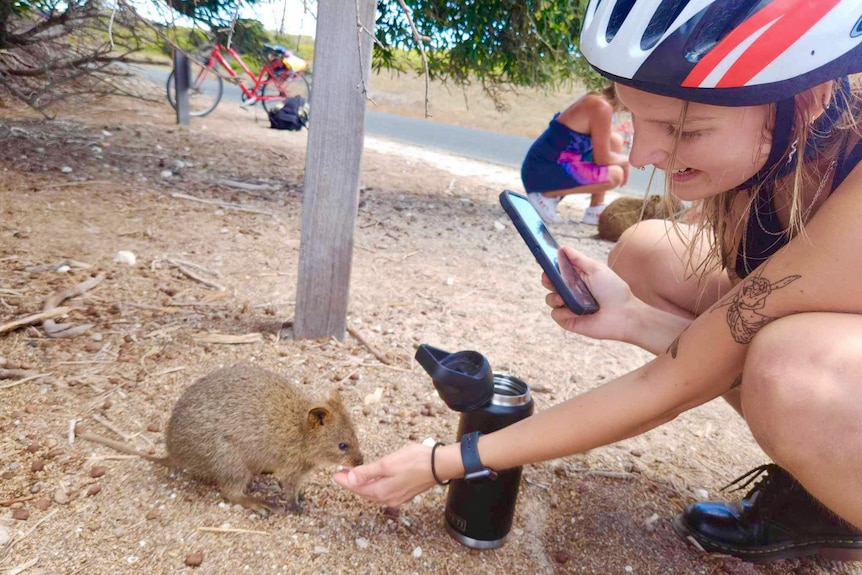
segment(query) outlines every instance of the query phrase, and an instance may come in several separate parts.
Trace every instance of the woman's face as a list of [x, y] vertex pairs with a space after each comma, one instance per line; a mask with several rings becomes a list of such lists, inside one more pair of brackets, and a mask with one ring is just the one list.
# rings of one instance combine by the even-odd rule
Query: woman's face
[[[770, 148], [767, 126], [769, 106], [743, 107], [728, 107], [689, 103], [683, 127], [679, 125], [683, 100], [653, 94], [617, 84], [617, 93], [620, 100], [633, 115], [634, 138], [629, 157], [631, 165], [635, 167], [654, 165], [666, 172], [675, 196], [688, 201], [709, 197], [730, 190], [746, 181], [765, 165]], [[678, 140], [676, 156], [672, 158], [673, 147]]]

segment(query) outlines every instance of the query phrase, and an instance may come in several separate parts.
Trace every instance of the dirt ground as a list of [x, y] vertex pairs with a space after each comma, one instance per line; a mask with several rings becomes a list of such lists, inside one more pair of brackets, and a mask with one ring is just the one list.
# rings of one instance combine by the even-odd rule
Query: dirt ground
[[[459, 418], [435, 396], [429, 377], [411, 358], [420, 342], [451, 351], [474, 349], [486, 355], [495, 371], [512, 373], [531, 384], [538, 411], [613, 378], [651, 359], [648, 353], [615, 342], [596, 342], [563, 332], [548, 316], [537, 266], [498, 205], [499, 190], [520, 185], [515, 171], [369, 139], [365, 155], [350, 293], [349, 326], [364, 339], [279, 340], [279, 328], [294, 315], [306, 134], [270, 130], [262, 114], [223, 104], [212, 116], [178, 128], [168, 105], [106, 100], [67, 109], [52, 123], [12, 106], [0, 111], [0, 324], [41, 312], [52, 295], [103, 272], [106, 278], [90, 290], [59, 303], [72, 309], [55, 321], [83, 328], [76, 338], [48, 338], [44, 321], [0, 334], [0, 368], [31, 371], [43, 377], [0, 379], [0, 573], [40, 574], [426, 573], [763, 574], [861, 573], [855, 565], [798, 559], [760, 566], [698, 553], [674, 536], [669, 520], [699, 496], [722, 497], [721, 486], [766, 459], [732, 409], [717, 401], [644, 435], [583, 454], [526, 468], [510, 540], [498, 551], [471, 551], [448, 536], [443, 527], [444, 488], [434, 488], [392, 515], [335, 487], [326, 468], [314, 472], [305, 487], [306, 512], [263, 519], [223, 501], [214, 488], [149, 463], [70, 436], [73, 424], [155, 454], [164, 453], [162, 434], [173, 404], [187, 385], [219, 367], [243, 361], [280, 372], [312, 396], [340, 390], [353, 415], [367, 461], [410, 442], [433, 438], [452, 442]], [[596, 228], [567, 222], [555, 228], [560, 239], [599, 258], [612, 246], [596, 237]], [[199, 265], [196, 276], [225, 288], [220, 290], [181, 273], [169, 260]], [[584, 205], [567, 199], [560, 211], [576, 222]], [[250, 344], [219, 344], [218, 335], [246, 336]], [[114, 261], [119, 250], [135, 254], [136, 265]]]

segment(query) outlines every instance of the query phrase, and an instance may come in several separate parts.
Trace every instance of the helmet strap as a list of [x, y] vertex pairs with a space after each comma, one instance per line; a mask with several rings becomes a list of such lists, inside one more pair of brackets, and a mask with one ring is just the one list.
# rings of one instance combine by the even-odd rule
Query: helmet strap
[[775, 116], [771, 149], [764, 167], [745, 182], [736, 187], [735, 190], [743, 190], [763, 182], [770, 173], [776, 168], [775, 177], [779, 177], [788, 173], [796, 166], [797, 154], [798, 141], [791, 144], [790, 139], [792, 134], [795, 109], [795, 102], [793, 97], [776, 102]]

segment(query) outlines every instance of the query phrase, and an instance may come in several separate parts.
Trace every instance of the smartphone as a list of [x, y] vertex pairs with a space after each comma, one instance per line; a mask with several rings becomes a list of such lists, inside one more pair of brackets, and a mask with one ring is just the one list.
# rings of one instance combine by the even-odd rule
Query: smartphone
[[560, 246], [535, 209], [525, 197], [506, 189], [500, 195], [500, 203], [544, 271], [548, 276], [567, 307], [573, 312], [580, 315], [595, 313], [599, 308], [598, 304], [578, 271], [567, 258], [558, 256]]

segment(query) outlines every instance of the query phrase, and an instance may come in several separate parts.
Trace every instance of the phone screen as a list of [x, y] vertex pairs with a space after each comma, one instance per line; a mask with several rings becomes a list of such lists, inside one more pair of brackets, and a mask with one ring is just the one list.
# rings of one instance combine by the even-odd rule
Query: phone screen
[[598, 304], [581, 277], [579, 271], [574, 268], [567, 258], [559, 258], [560, 245], [539, 215], [526, 198], [510, 191], [504, 191], [500, 196], [501, 203], [516, 227], [570, 310], [578, 314], [593, 313], [598, 310]]

